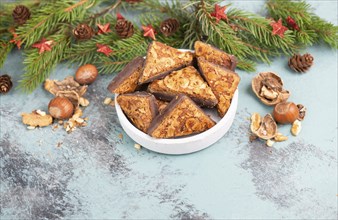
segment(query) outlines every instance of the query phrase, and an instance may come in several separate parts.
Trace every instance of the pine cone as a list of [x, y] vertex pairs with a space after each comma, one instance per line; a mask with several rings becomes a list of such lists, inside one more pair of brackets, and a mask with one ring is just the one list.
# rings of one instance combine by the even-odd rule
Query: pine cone
[[134, 28], [132, 23], [131, 22], [124, 19], [118, 19], [116, 25], [115, 24], [115, 29], [118, 35], [122, 38], [127, 38], [131, 37], [134, 33]]
[[170, 18], [165, 20], [161, 23], [160, 27], [160, 31], [166, 36], [169, 36], [175, 33], [179, 27], [179, 22], [178, 20], [173, 18]]
[[92, 38], [92, 37], [94, 34], [94, 30], [89, 25], [85, 24], [79, 24], [73, 31], [73, 35], [74, 35], [76, 39], [81, 40], [86, 40]]
[[24, 24], [30, 17], [31, 14], [29, 9], [26, 6], [22, 5], [17, 5], [19, 6], [16, 6], [12, 13], [12, 16], [15, 22], [20, 25]]
[[298, 54], [296, 54], [292, 57], [289, 60], [288, 64], [290, 68], [297, 72], [305, 72], [313, 65], [313, 61], [314, 59], [311, 54], [305, 53], [307, 54], [302, 55]]
[[8, 91], [12, 88], [12, 84], [11, 77], [6, 74], [1, 76], [0, 77], [0, 93], [5, 93], [10, 92]]

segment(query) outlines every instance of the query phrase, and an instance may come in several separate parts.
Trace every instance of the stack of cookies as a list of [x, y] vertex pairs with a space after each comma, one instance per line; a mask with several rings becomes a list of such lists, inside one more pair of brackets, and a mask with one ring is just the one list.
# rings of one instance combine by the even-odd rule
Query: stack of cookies
[[215, 125], [215, 122], [204, 112], [202, 108], [216, 108], [220, 118], [225, 115], [230, 106], [232, 98], [239, 84], [240, 78], [234, 71], [236, 64], [236, 58], [210, 45], [199, 41], [195, 42], [195, 53], [189, 52], [184, 52], [156, 41], [153, 41], [148, 48], [146, 59], [138, 57], [131, 61], [112, 81], [107, 88], [110, 92], [118, 94], [117, 101], [123, 111], [128, 118], [137, 128], [155, 138], [172, 138], [185, 136], [200, 133], [209, 129]]

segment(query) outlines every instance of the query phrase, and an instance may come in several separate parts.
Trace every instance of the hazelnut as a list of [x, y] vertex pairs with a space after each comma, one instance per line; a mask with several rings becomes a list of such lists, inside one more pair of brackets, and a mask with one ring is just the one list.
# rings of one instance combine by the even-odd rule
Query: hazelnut
[[94, 65], [90, 64], [86, 64], [84, 65], [79, 67], [77, 71], [76, 70], [75, 79], [76, 81], [81, 84], [89, 84], [93, 83], [96, 79], [98, 75], [98, 71], [96, 67]]
[[274, 108], [273, 112], [273, 116], [276, 121], [277, 122], [282, 124], [293, 123], [299, 116], [299, 110], [296, 104], [292, 102], [281, 102], [283, 103], [278, 103]]
[[55, 97], [55, 98], [51, 100], [48, 106], [48, 110], [50, 114], [53, 118], [62, 119], [66, 119], [70, 118], [73, 114], [74, 110], [74, 107], [72, 103], [69, 99], [62, 97]]

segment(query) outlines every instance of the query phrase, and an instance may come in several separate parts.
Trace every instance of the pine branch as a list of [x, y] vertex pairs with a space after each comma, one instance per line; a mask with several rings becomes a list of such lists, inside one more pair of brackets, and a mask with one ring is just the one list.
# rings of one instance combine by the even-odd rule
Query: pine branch
[[60, 32], [56, 34], [48, 37], [56, 43], [53, 47], [51, 51], [47, 51], [41, 54], [40, 55], [37, 49], [26, 49], [24, 54], [25, 58], [23, 63], [25, 64], [25, 72], [22, 77], [17, 88], [25, 92], [31, 92], [45, 80], [49, 76], [51, 72], [57, 64], [61, 61], [63, 54], [65, 50], [70, 44], [70, 39]]
[[13, 47], [13, 44], [6, 42], [8, 41], [0, 40], [0, 55], [1, 53], [0, 60], [0, 68], [2, 67], [6, 59], [8, 54], [9, 54]]
[[297, 42], [306, 46], [323, 41], [328, 45], [333, 48], [338, 48], [338, 27], [329, 22], [326, 21], [317, 16], [313, 11], [314, 11], [310, 4], [306, 3], [304, 0], [300, 1], [282, 0], [268, 0], [266, 4], [269, 14], [275, 19], [282, 18], [286, 26], [286, 20], [288, 16], [292, 17], [296, 22], [300, 29], [299, 31], [295, 30], [293, 31]]
[[48, 4], [41, 8], [27, 21], [25, 25], [21, 26], [17, 29], [17, 33], [22, 41], [26, 47], [30, 47], [34, 43], [38, 41], [43, 37], [51, 33], [55, 32], [58, 28], [60, 23], [69, 23], [75, 20], [82, 20], [85, 15], [87, 7], [93, 6], [93, 0], [82, 0], [77, 4], [72, 4], [73, 2], [69, 0], [64, 1], [58, 1], [55, 3]]
[[251, 41], [245, 41], [248, 42], [255, 42], [252, 48], [256, 50], [257, 48], [261, 48], [262, 53], [258, 56], [264, 61], [269, 62], [267, 55], [268, 56], [276, 56], [280, 54], [280, 50], [285, 54], [290, 55], [294, 53], [299, 49], [295, 45], [295, 41], [294, 37], [291, 32], [292, 31], [287, 31], [282, 39], [280, 36], [271, 34], [272, 28], [270, 24], [271, 20], [265, 18], [251, 13], [236, 9], [230, 9], [227, 14], [228, 14], [229, 22], [236, 25], [240, 29], [239, 33], [242, 40], [247, 38]]

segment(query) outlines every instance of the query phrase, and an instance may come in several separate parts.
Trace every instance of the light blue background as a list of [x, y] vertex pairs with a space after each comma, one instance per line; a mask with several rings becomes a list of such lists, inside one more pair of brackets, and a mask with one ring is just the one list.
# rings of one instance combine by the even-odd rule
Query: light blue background
[[[270, 149], [261, 141], [249, 142], [249, 117], [255, 111], [263, 115], [272, 111], [272, 107], [268, 107], [259, 102], [251, 90], [251, 79], [256, 73], [248, 73], [237, 70], [242, 80], [239, 87], [239, 102], [238, 111], [233, 125], [228, 133], [219, 141], [210, 148], [194, 154], [179, 156], [168, 156], [151, 152], [143, 148], [138, 152], [134, 147], [134, 142], [123, 132], [113, 108], [102, 104], [104, 98], [111, 95], [105, 90], [113, 76], [100, 76], [96, 82], [90, 86], [87, 96], [91, 103], [84, 111], [84, 115], [89, 117], [89, 125], [70, 134], [59, 128], [54, 131], [51, 127], [29, 130], [21, 122], [20, 113], [38, 109], [47, 110], [47, 105], [52, 96], [40, 88], [28, 96], [14, 89], [7, 95], [0, 95], [1, 122], [0, 163], [1, 173], [0, 198], [1, 204], [0, 215], [1, 219], [33, 218], [81, 218], [100, 219], [105, 218], [150, 219], [282, 219], [337, 219], [337, 51], [322, 45], [308, 48], [305, 52], [311, 53], [315, 59], [313, 67], [305, 74], [293, 73], [287, 66], [287, 57], [278, 58], [269, 66], [261, 63], [255, 72], [270, 71], [278, 73], [284, 80], [285, 88], [292, 92], [290, 100], [305, 105], [308, 110], [300, 135], [296, 137], [290, 135], [290, 125], [280, 126], [280, 131], [290, 137], [288, 141], [276, 144]], [[11, 75], [16, 87], [23, 70], [21, 51], [14, 51], [9, 56], [0, 74], [7, 73]], [[308, 1], [314, 8], [318, 15], [337, 25], [337, 1]], [[263, 13], [263, 1], [231, 1], [237, 7], [254, 12]], [[69, 68], [65, 65], [58, 65], [50, 78], [55, 79], [62, 79], [66, 76], [74, 74], [76, 68]], [[119, 138], [119, 133], [123, 134], [123, 139]]]

